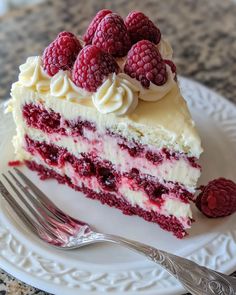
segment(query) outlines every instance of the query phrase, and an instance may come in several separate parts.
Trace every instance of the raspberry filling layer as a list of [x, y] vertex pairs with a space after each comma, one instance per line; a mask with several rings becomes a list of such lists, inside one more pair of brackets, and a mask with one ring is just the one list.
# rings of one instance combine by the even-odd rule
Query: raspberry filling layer
[[[90, 121], [82, 120], [80, 117], [75, 120], [67, 120], [63, 118], [60, 114], [55, 112], [52, 110], [46, 110], [43, 106], [30, 103], [24, 105], [22, 111], [23, 117], [27, 124], [27, 126], [35, 128], [44, 132], [48, 134], [59, 134], [65, 136], [71, 136], [76, 139], [81, 138], [86, 138], [86, 131], [88, 130], [92, 132], [96, 132], [96, 124]], [[168, 150], [164, 148], [158, 151], [151, 150], [146, 146], [138, 143], [134, 141], [128, 141], [124, 138], [117, 134], [107, 130], [105, 134], [111, 137], [111, 138], [115, 138], [120, 149], [127, 151], [130, 157], [134, 158], [138, 158], [138, 157], [147, 159], [151, 163], [156, 166], [162, 163], [167, 160], [177, 160], [183, 159], [188, 162], [189, 165], [194, 168], [201, 169], [195, 157], [190, 157], [183, 153], [176, 152]], [[101, 133], [99, 136], [103, 136]]]
[[[72, 183], [71, 179], [64, 175], [64, 176], [57, 173], [53, 170], [47, 168], [32, 161], [26, 161], [28, 168], [32, 170], [37, 171], [42, 179], [54, 178], [60, 183], [68, 185], [74, 189], [82, 192], [89, 198], [99, 200], [102, 204], [106, 204], [112, 207], [115, 207], [121, 210], [124, 214], [129, 215], [137, 215], [150, 222], [158, 223], [161, 228], [168, 231], [173, 232], [176, 237], [180, 239], [187, 235], [187, 233], [184, 228], [180, 221], [174, 216], [165, 216], [153, 211], [147, 211], [137, 206], [133, 206], [129, 203], [125, 201], [125, 198], [117, 198], [117, 196], [108, 191], [106, 192], [97, 192], [83, 185], [81, 186], [77, 186]], [[189, 224], [191, 224], [191, 220], [189, 220]]]

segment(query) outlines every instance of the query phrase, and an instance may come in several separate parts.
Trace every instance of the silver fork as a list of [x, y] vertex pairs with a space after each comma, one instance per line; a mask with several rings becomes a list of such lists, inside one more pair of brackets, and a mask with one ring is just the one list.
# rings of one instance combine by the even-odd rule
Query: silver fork
[[[174, 255], [139, 242], [110, 234], [99, 233], [92, 230], [88, 224], [72, 217], [61, 210], [29, 179], [18, 169], [14, 168], [15, 173], [19, 176], [16, 177], [12, 171], [8, 171], [9, 175], [2, 174], [4, 178], [24, 206], [20, 205], [9, 191], [2, 181], [0, 181], [0, 193], [23, 222], [34, 234], [44, 241], [53, 246], [65, 250], [70, 250], [82, 247], [91, 244], [99, 242], [111, 242], [126, 247], [143, 255], [164, 268], [180, 282], [184, 287], [188, 291], [195, 295], [236, 295], [236, 278], [231, 277], [207, 268], [187, 259]], [[19, 182], [18, 178], [22, 179]]]

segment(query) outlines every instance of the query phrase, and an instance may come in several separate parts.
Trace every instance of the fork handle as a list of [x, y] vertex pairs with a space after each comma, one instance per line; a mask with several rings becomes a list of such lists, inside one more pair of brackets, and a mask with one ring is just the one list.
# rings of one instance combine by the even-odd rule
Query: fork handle
[[164, 268], [180, 282], [185, 288], [188, 291], [193, 295], [221, 295], [225, 294], [230, 295], [236, 295], [236, 278], [228, 276], [205, 267], [201, 266], [194, 262], [188, 259], [177, 256], [155, 248], [142, 243], [117, 236], [108, 234], [104, 234], [96, 233], [97, 237], [93, 237], [98, 241], [112, 242], [119, 245], [124, 246], [141, 254], [145, 256], [154, 262], [160, 265]]

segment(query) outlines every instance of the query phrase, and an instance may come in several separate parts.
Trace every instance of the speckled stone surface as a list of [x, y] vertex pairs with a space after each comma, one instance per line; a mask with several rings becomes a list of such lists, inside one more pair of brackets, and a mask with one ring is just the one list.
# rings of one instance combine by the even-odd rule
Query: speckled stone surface
[[[17, 79], [18, 65], [24, 62], [29, 55], [40, 55], [45, 47], [53, 39], [59, 31], [70, 30], [78, 34], [83, 33], [93, 15], [101, 8], [110, 8], [125, 17], [129, 11], [135, 9], [140, 10], [147, 14], [160, 28], [162, 32], [171, 42], [174, 49], [178, 73], [196, 80], [214, 89], [236, 104], [236, 5], [234, 0], [169, 0], [165, 1], [157, 0], [136, 1], [116, 0], [111, 1], [99, 0], [88, 0], [84, 1], [72, 0], [52, 0], [35, 7], [30, 7], [21, 11], [17, 11], [0, 18], [0, 99], [8, 99], [11, 83]], [[0, 295], [29, 295], [34, 294], [45, 295], [46, 293], [35, 289], [17, 281], [0, 270]]]

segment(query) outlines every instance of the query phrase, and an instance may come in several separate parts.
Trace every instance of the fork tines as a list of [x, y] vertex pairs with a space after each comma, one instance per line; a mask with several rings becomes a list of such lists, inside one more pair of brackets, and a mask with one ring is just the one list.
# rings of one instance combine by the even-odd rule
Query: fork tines
[[[73, 225], [76, 225], [76, 220], [63, 212], [51, 202], [49, 198], [27, 177], [17, 168], [13, 168], [15, 173], [8, 171], [8, 175], [3, 173], [4, 182], [0, 181], [0, 193], [15, 212], [16, 214], [24, 223], [29, 228], [42, 239], [47, 241], [49, 243], [56, 245], [60, 245], [67, 239], [66, 234], [72, 234], [74, 229]], [[8, 185], [11, 189], [6, 188], [5, 181]], [[17, 174], [21, 181], [19, 181], [17, 177], [13, 174]], [[13, 189], [14, 195], [10, 192]]]

